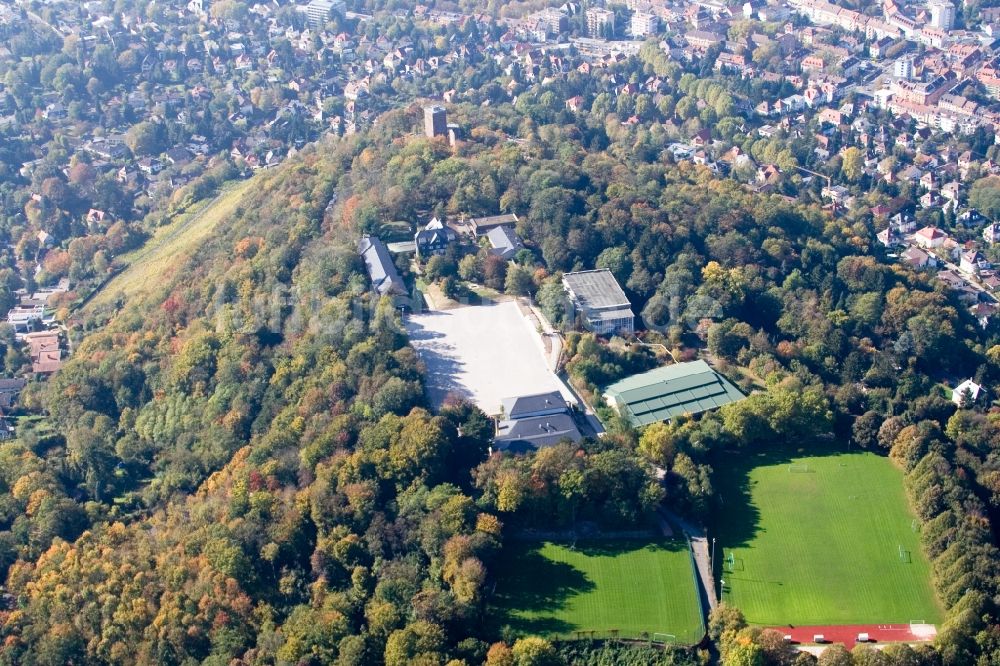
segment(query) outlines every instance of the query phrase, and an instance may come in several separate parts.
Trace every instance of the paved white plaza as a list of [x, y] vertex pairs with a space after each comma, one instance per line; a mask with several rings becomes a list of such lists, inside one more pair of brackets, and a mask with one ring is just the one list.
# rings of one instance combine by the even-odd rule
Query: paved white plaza
[[569, 402], [577, 401], [547, 365], [542, 341], [539, 334], [512, 300], [488, 305], [468, 306], [445, 310], [435, 310], [407, 316], [405, 323], [411, 342], [427, 367], [427, 383], [429, 398], [435, 408], [439, 408], [450, 393], [469, 399], [490, 415], [499, 413], [502, 398], [559, 390]]

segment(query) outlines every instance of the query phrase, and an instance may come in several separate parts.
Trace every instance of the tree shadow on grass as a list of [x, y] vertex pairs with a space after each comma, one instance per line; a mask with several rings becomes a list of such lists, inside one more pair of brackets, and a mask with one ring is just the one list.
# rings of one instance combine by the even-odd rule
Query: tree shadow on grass
[[595, 586], [584, 572], [569, 564], [551, 560], [541, 555], [538, 543], [523, 547], [511, 548], [508, 559], [499, 572], [494, 604], [503, 617], [502, 621], [519, 633], [545, 634], [570, 632], [578, 627], [557, 617], [571, 597], [593, 590]]
[[639, 550], [663, 550], [671, 552], [687, 551], [687, 543], [681, 539], [669, 539], [658, 537], [659, 538], [600, 539], [580, 541], [575, 544], [575, 549], [585, 555], [590, 556], [607, 556], [612, 557]]
[[[724, 549], [749, 548], [753, 540], [763, 529], [760, 525], [760, 510], [752, 503], [753, 482], [750, 477], [752, 471], [758, 467], [789, 464], [795, 459], [807, 456], [842, 455], [850, 453], [861, 454], [860, 450], [848, 451], [845, 443], [838, 441], [818, 441], [800, 445], [776, 445], [767, 450], [730, 450], [717, 452], [710, 461], [714, 471], [712, 481], [716, 493], [710, 535], [717, 537], [719, 547]], [[725, 558], [718, 552], [715, 562], [716, 576], [725, 573]], [[787, 501], [794, 502], [796, 497], [789, 497]]]

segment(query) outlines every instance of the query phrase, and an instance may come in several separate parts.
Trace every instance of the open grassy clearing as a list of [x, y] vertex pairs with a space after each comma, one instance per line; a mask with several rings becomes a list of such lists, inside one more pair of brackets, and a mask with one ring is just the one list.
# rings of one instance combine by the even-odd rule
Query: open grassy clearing
[[152, 286], [161, 286], [164, 280], [214, 229], [220, 222], [233, 213], [253, 182], [254, 178], [227, 184], [217, 196], [195, 205], [175, 218], [171, 223], [157, 229], [154, 234], [145, 244], [120, 258], [128, 267], [107, 283], [99, 293], [95, 294], [89, 304], [107, 304], [121, 294], [130, 297], [144, 293]]
[[549, 542], [516, 543], [508, 546], [498, 574], [497, 603], [507, 622], [515, 631], [527, 634], [560, 635], [594, 631], [600, 635], [617, 629], [622, 637], [642, 637], [644, 632], [674, 635], [677, 642], [689, 643], [698, 641], [704, 633], [699, 598], [688, 548], [682, 540], [648, 539], [626, 540], [579, 541], [574, 546]]
[[716, 460], [714, 482], [724, 501], [713, 532], [718, 539], [716, 567], [725, 583], [723, 598], [742, 609], [751, 623], [772, 625], [898, 623], [920, 620], [936, 624], [942, 617], [930, 583], [930, 566], [920, 549], [919, 534], [902, 489], [902, 474], [887, 458], [861, 452], [820, 455], [731, 453]]

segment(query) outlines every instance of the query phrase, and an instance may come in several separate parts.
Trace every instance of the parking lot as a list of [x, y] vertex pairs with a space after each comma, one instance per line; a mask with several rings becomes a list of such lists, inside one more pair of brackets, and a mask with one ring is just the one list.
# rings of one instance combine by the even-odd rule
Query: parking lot
[[512, 300], [490, 304], [429, 311], [406, 317], [406, 326], [411, 342], [425, 364], [429, 398], [435, 408], [439, 408], [450, 394], [470, 399], [488, 414], [498, 414], [502, 398], [559, 390], [569, 402], [575, 402], [573, 396], [546, 364], [543, 344], [539, 334]]

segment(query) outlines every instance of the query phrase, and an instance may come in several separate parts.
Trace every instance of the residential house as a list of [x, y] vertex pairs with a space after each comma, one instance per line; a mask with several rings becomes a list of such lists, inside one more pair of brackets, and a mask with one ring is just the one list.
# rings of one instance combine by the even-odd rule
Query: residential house
[[507, 260], [512, 259], [523, 246], [513, 227], [508, 225], [503, 225], [492, 228], [486, 235], [491, 245], [490, 252], [495, 255]]
[[566, 109], [572, 112], [577, 113], [584, 109], [584, 97], [577, 95], [566, 100], [565, 105]]
[[994, 302], [990, 303], [984, 302], [978, 302], [971, 306], [969, 311], [976, 319], [982, 328], [986, 328], [989, 324], [991, 318], [995, 316], [998, 310], [998, 305]]
[[934, 191], [938, 189], [935, 177], [933, 172], [929, 171], [923, 173], [919, 180], [920, 186], [924, 188], [927, 191]]
[[442, 254], [447, 248], [452, 243], [457, 239], [457, 234], [435, 216], [423, 229], [417, 231], [414, 237], [416, 252], [417, 256], [423, 258], [438, 254]]
[[937, 262], [936, 258], [918, 247], [910, 247], [900, 255], [902, 261], [914, 268], [923, 268], [929, 266], [936, 266]]
[[941, 196], [935, 191], [928, 191], [921, 196], [918, 201], [922, 207], [926, 209], [928, 208], [940, 206], [942, 202]]
[[982, 235], [985, 241], [991, 245], [1000, 242], [1000, 224], [996, 223], [991, 223], [984, 229]]
[[506, 214], [475, 218], [477, 217], [469, 218], [468, 223], [474, 233], [477, 237], [486, 235], [493, 228], [505, 225], [516, 225], [518, 221], [518, 217], [512, 213]]
[[959, 270], [968, 275], [972, 276], [976, 276], [983, 270], [988, 270], [990, 267], [990, 263], [982, 253], [975, 249], [971, 249], [962, 253], [960, 259]]
[[939, 229], [933, 226], [927, 226], [917, 231], [914, 235], [914, 241], [919, 247], [927, 249], [932, 249], [941, 247], [948, 238], [948, 235]]
[[835, 204], [841, 205], [845, 204], [850, 195], [849, 189], [840, 185], [827, 185], [821, 191], [821, 195]]
[[770, 184], [774, 184], [781, 180], [781, 170], [774, 164], [766, 164], [759, 167], [756, 174], [756, 182], [761, 185]]
[[953, 389], [952, 400], [955, 404], [961, 407], [970, 405], [979, 401], [980, 397], [984, 392], [983, 387], [975, 382], [971, 379], [967, 379]]
[[0, 378], [0, 409], [8, 410], [14, 405], [20, 392], [26, 386], [27, 382], [24, 378]]
[[32, 363], [32, 373], [46, 375], [55, 372], [61, 367], [62, 359], [62, 353], [60, 348], [59, 333], [55, 331], [43, 331], [27, 334], [23, 336], [29, 347], [29, 356]]
[[954, 271], [950, 270], [944, 270], [937, 273], [937, 279], [949, 287], [951, 291], [955, 293], [960, 300], [966, 303], [970, 304], [978, 302], [978, 296], [979, 292], [969, 285], [965, 278]]
[[969, 208], [958, 215], [956, 218], [957, 223], [966, 227], [976, 227], [983, 223], [986, 219], [976, 208]]
[[877, 239], [884, 247], [889, 248], [895, 247], [902, 244], [902, 240], [898, 233], [894, 232], [892, 224], [885, 229], [877, 233]]
[[950, 202], [957, 203], [960, 195], [961, 187], [960, 183], [957, 181], [951, 181], [941, 186], [940, 193], [942, 198]]

